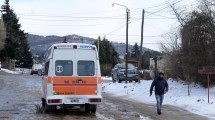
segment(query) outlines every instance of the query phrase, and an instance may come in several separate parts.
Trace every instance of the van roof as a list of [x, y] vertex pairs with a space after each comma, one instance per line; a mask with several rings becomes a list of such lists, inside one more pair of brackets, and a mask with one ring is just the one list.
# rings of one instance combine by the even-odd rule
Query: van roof
[[54, 49], [75, 49], [90, 50], [96, 50], [96, 46], [91, 44], [76, 43], [60, 43], [56, 44], [53, 44], [49, 49], [46, 56], [46, 59], [50, 59], [51, 57], [52, 52], [53, 54]]
[[56, 43], [58, 44], [54, 44], [50, 47], [59, 46], [63, 45], [62, 46], [64, 45], [67, 46], [71, 46], [75, 45], [80, 46], [81, 45], [88, 46], [95, 47], [95, 45], [82, 43]]

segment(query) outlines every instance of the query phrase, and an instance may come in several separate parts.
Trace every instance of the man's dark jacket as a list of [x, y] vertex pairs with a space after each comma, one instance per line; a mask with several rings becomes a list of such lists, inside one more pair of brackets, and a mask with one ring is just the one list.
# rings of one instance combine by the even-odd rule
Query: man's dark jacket
[[157, 77], [159, 78], [157, 78], [152, 82], [150, 90], [150, 94], [152, 94], [153, 88], [154, 86], [155, 88], [155, 94], [158, 95], [164, 95], [165, 91], [168, 91], [168, 85], [167, 81], [163, 78]]

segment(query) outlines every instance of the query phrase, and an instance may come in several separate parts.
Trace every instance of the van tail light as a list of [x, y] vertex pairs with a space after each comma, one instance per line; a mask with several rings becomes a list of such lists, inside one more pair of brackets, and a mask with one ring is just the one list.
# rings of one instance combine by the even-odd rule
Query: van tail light
[[48, 103], [61, 103], [61, 99], [50, 99], [49, 98]]
[[90, 97], [89, 102], [101, 102], [101, 98], [91, 98]]

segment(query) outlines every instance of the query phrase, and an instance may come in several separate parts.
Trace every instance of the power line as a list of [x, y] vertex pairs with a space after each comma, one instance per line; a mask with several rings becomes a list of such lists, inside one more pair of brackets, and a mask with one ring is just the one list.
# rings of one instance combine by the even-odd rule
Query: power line
[[[168, 2], [165, 2], [157, 5], [144, 8], [145, 10], [147, 10], [153, 8], [159, 8], [164, 6], [166, 7], [163, 8], [158, 10], [154, 10], [156, 11], [160, 11], [164, 9], [165, 8], [165, 9], [169, 7], [170, 6], [165, 6], [167, 5], [168, 5]], [[174, 3], [171, 4], [176, 4], [183, 1], [184, 0], [180, 0], [176, 1], [170, 1]], [[143, 8], [130, 8], [133, 9], [138, 9], [142, 10]]]
[[[146, 15], [149, 16], [155, 14], [164, 10], [170, 7], [168, 6], [166, 6], [160, 9], [150, 13], [151, 14]], [[182, 1], [183, 0], [179, 0], [175, 2], [172, 4], [176, 4]]]
[[125, 27], [125, 25], [123, 25], [119, 27], [110, 32], [111, 33], [109, 33], [105, 35], [109, 35]]
[[[117, 31], [123, 28], [124, 27], [126, 26], [124, 25], [123, 25], [119, 27], [110, 32], [111, 33], [105, 34], [107, 35], [112, 34], [112, 33]], [[139, 20], [135, 20], [130, 22], [129, 23], [129, 24], [135, 22]]]
[[[146, 13], [148, 13], [148, 15], [147, 14], [145, 20], [146, 19], [159, 19], [157, 20], [162, 19], [178, 19], [174, 16], [175, 17], [169, 17], [157, 14], [155, 13], [158, 13], [170, 7], [168, 6], [166, 6], [162, 8], [151, 12], [150, 11], [146, 11]], [[154, 18], [156, 17], [151, 18], [147, 18], [147, 16], [150, 16], [150, 15], [162, 17], [160, 18]], [[189, 7], [194, 6], [195, 6], [199, 3], [192, 2], [190, 3], [196, 3], [194, 4], [190, 4], [189, 2]], [[182, 2], [184, 0], [179, 0], [173, 3], [171, 4], [177, 4]], [[155, 6], [152, 6], [152, 8], [155, 8], [161, 6], [159, 5]], [[141, 8], [132, 8], [135, 9], [143, 9]], [[133, 18], [136, 19], [142, 19], [140, 18]], [[165, 4], [167, 4], [166, 2]], [[186, 6], [188, 6], [187, 4]]]
[[[144, 8], [144, 9], [149, 9], [156, 8], [160, 7], [164, 5], [168, 5], [167, 4], [166, 0], [165, 2], [158, 4], [157, 5]], [[142, 11], [143, 8], [130, 8], [133, 9], [141, 9]], [[173, 5], [175, 3], [174, 1]], [[178, 0], [181, 1], [183, 0]], [[172, 0], [171, 2], [173, 2]], [[176, 2], [177, 2], [177, 1], [176, 0]]]
[[[59, 33], [61, 32], [55, 33], [53, 32], [47, 33], [33, 32], [28, 32], [26, 33], [32, 34], [45, 35], [54, 35], [61, 34], [70, 35], [72, 33]], [[86, 35], [95, 35], [97, 36], [102, 35], [106, 35], [104, 34], [97, 34], [91, 33], [93, 34], [74, 34], [77, 35], [83, 36]]]
[[[165, 16], [154, 13], [154, 14], [152, 15], [157, 16], [165, 18], [168, 18], [169, 20], [170, 17]], [[147, 12], [146, 10], [146, 13], [150, 13], [151, 14], [153, 12]]]
[[65, 15], [67, 16], [63, 15], [39, 15], [25, 14], [18, 14], [16, 15], [23, 16], [27, 16], [40, 17], [56, 17], [54, 18], [58, 17], [63, 18], [61, 17], [66, 18], [73, 18], [77, 19], [82, 18], [94, 18], [103, 19], [112, 18], [125, 16], [125, 14], [121, 15], [112, 16], [106, 17], [95, 16], [91, 17], [93, 16], [89, 17], [81, 17], [73, 16], [69, 15], [71, 16], [67, 15], [69, 16]]
[[[143, 45], [146, 44], [153, 44], [151, 45], [156, 44], [174, 44], [172, 43], [167, 43], [158, 42], [154, 43], [143, 43]], [[123, 43], [125, 42], [117, 41], [113, 41], [111, 42]], [[140, 43], [138, 42], [128, 42], [131, 43]], [[109, 39], [112, 40], [114, 39]]]
[[75, 27], [79, 27], [84, 26], [82, 27], [89, 26], [104, 26], [108, 25], [121, 24], [125, 24], [125, 22], [119, 22], [117, 23], [102, 24], [90, 24], [86, 25], [88, 24], [82, 25], [84, 24], [79, 25], [75, 24], [77, 25], [72, 24], [68, 24], [64, 25], [63, 23], [62, 25], [56, 24], [58, 25], [54, 24], [27, 24], [29, 25], [42, 26], [47, 26], [54, 27], [58, 26], [67, 27], [72, 27], [70, 26]]
[[107, 18], [109, 17], [105, 18], [99, 18], [85, 19], [78, 19], [78, 20], [66, 19], [68, 20], [64, 19], [55, 20], [47, 19], [40, 19], [30, 18], [26, 18], [22, 17], [21, 19], [24, 19], [38, 21], [57, 21], [55, 22], [59, 21], [60, 22], [65, 21], [69, 22], [70, 21], [85, 21], [98, 20], [111, 19], [126, 19], [124, 18]]
[[167, 7], [164, 7], [160, 9], [150, 13], [151, 14], [149, 14], [145, 16], [149, 16], [157, 13], [162, 11], [163, 10], [167, 9], [168, 7], [169, 9], [169, 6], [165, 6]]
[[165, 32], [165, 31], [159, 28], [149, 24], [145, 23], [145, 25], [149, 26], [156, 29], [161, 31], [164, 32]]
[[[115, 9], [114, 11], [112, 10], [106, 10], [100, 11], [102, 10], [97, 11], [85, 12], [75, 12], [71, 13], [71, 11], [69, 15], [63, 15], [66, 16], [76, 15], [79, 14], [77, 15], [84, 14], [90, 15], [88, 14], [92, 15], [90, 14], [104, 13], [109, 13], [110, 12], [121, 11], [125, 9]], [[53, 11], [49, 11], [52, 13], [47, 15], [54, 16], [55, 16], [53, 13]], [[48, 12], [43, 10], [42, 12], [45, 13], [43, 12]], [[18, 14], [22, 14], [24, 13], [20, 13]]]
[[147, 19], [154, 19], [158, 20], [163, 19], [178, 19], [176, 18], [144, 18]]
[[[154, 35], [152, 36], [143, 36], [146, 37], [162, 37], [162, 35]], [[126, 35], [114, 34], [109, 34], [112, 36], [124, 36]], [[140, 35], [130, 35], [128, 36], [136, 37], [140, 37]]]

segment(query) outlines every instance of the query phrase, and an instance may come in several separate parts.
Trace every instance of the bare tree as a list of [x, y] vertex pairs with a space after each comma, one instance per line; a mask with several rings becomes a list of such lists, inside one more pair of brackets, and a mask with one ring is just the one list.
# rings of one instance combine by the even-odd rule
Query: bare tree
[[161, 42], [161, 50], [165, 53], [164, 56], [164, 60], [165, 60], [164, 64], [165, 68], [165, 72], [167, 75], [167, 76], [175, 78], [180, 77], [182, 78], [183, 74], [183, 70], [181, 64], [181, 53], [180, 51], [181, 47], [180, 43], [181, 43], [180, 39], [179, 34], [176, 30], [170, 30], [172, 31], [167, 34], [166, 34], [163, 36], [164, 40], [165, 41]]
[[[180, 24], [179, 28], [179, 32], [174, 32], [166, 36], [169, 44], [161, 44], [162, 48], [166, 52], [166, 56], [167, 62], [166, 66], [170, 70], [168, 71], [171, 77], [175, 77], [179, 75], [183, 78], [189, 82], [193, 80], [200, 83], [205, 86], [204, 77], [198, 74], [198, 67], [203, 66], [215, 66], [215, 50], [214, 46], [215, 42], [215, 18], [214, 20], [215, 14], [215, 2], [211, 0], [200, 0], [201, 3], [198, 8], [191, 11], [185, 11], [177, 8], [173, 5], [169, 5], [172, 9]], [[182, 45], [178, 45], [178, 41], [179, 39]]]

